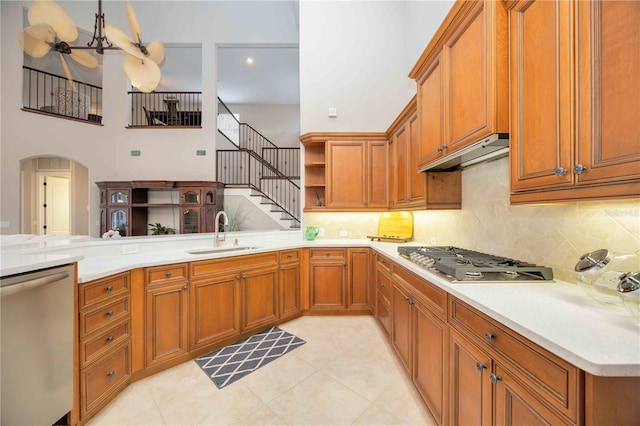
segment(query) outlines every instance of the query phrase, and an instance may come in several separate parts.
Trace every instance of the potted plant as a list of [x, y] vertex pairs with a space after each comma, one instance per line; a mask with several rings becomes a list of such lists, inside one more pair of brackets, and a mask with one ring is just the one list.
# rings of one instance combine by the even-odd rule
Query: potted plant
[[161, 223], [156, 223], [154, 224], [149, 224], [149, 227], [152, 232], [151, 236], [152, 235], [162, 235], [175, 234], [176, 232], [175, 228], [166, 227], [160, 224]]

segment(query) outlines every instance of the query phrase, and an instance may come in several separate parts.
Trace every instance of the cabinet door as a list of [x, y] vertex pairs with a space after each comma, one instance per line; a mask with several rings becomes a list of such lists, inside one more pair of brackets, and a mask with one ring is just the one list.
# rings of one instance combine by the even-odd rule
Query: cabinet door
[[492, 385], [490, 379], [490, 373], [492, 369], [492, 361], [490, 357], [449, 326], [450, 333], [449, 338], [450, 345], [449, 358], [449, 424], [454, 425], [492, 425]]
[[572, 165], [571, 116], [571, 52], [573, 43], [571, 34], [572, 2], [564, 1], [536, 1], [521, 1], [510, 10], [509, 21], [510, 28], [511, 92], [511, 129], [510, 134], [511, 154], [511, 188], [516, 191], [544, 187], [555, 187], [571, 185], [573, 181]]
[[576, 94], [577, 98], [577, 164], [584, 166], [587, 170], [576, 175], [577, 184], [616, 181], [640, 178], [640, 66], [640, 37], [637, 32], [640, 19], [640, 1], [580, 1], [576, 3], [577, 13], [577, 69], [578, 73]]
[[[496, 43], [497, 36], [507, 38], [506, 11], [501, 2], [489, 1], [475, 1], [445, 44], [443, 50], [447, 63], [447, 80], [445, 84], [445, 143], [447, 152], [458, 150], [497, 131], [498, 113], [502, 113], [506, 131], [508, 124], [507, 111], [498, 111], [500, 102], [506, 109], [509, 99], [499, 99], [499, 95], [506, 95], [508, 82], [506, 73], [502, 76], [497, 76], [497, 68], [501, 67], [506, 70], [506, 50], [501, 57], [498, 48], [505, 47]], [[498, 83], [504, 85], [503, 90], [499, 91]]]
[[369, 267], [370, 252], [367, 247], [362, 249], [348, 249], [348, 284], [349, 288], [348, 303], [349, 310], [369, 310], [369, 297], [370, 265]]
[[234, 273], [204, 280], [191, 282], [190, 313], [190, 349], [193, 350], [239, 334], [240, 330], [240, 301], [239, 282], [236, 278], [238, 274]]
[[346, 279], [346, 270], [344, 262], [340, 263], [310, 263], [310, 309], [347, 309]]
[[246, 331], [275, 321], [278, 317], [278, 268], [274, 267], [258, 269], [241, 273], [243, 297], [243, 308], [242, 331]]
[[199, 233], [201, 229], [201, 207], [180, 207], [181, 227], [181, 233], [185, 234], [190, 233]]
[[442, 55], [439, 55], [433, 62], [422, 77], [418, 80], [417, 95], [417, 99], [419, 115], [419, 165], [422, 166], [442, 156], [443, 154], [444, 129], [443, 113], [445, 109], [443, 97], [443, 84]]
[[419, 127], [418, 115], [416, 113], [409, 118], [406, 125], [407, 143], [407, 195], [410, 206], [424, 206], [425, 198], [425, 173], [419, 172], [419, 157], [420, 141], [418, 137]]
[[367, 143], [367, 160], [365, 164], [367, 176], [367, 198], [366, 203], [368, 208], [380, 208], [387, 209], [389, 200], [388, 191], [388, 154], [386, 141], [371, 141]]
[[493, 378], [495, 384], [495, 425], [526, 425], [530, 426], [541, 425], [569, 425], [573, 423], [560, 417], [552, 412], [544, 405], [516, 379], [516, 374], [512, 374], [499, 363], [495, 364]]
[[327, 170], [327, 186], [326, 190], [327, 206], [331, 208], [366, 208], [367, 188], [365, 178], [367, 169], [365, 148], [366, 142], [362, 141], [347, 142], [343, 141], [327, 141], [326, 146], [327, 158], [326, 162]]
[[392, 344], [402, 364], [407, 372], [411, 375], [411, 342], [412, 338], [411, 319], [411, 300], [407, 291], [394, 282], [392, 289], [392, 298], [391, 302], [392, 316], [392, 329], [391, 338]]
[[182, 355], [188, 353], [188, 285], [186, 281], [182, 283], [156, 288], [147, 288], [146, 293], [146, 365], [148, 367]]
[[407, 144], [408, 140], [407, 127], [405, 124], [394, 136], [392, 145], [395, 171], [394, 190], [394, 207], [404, 207], [408, 204], [409, 192], [408, 184], [409, 164], [410, 159], [407, 156]]
[[428, 406], [434, 418], [438, 424], [446, 424], [447, 407], [445, 403], [447, 384], [445, 372], [446, 364], [445, 360], [446, 354], [446, 323], [432, 314], [418, 299], [414, 299], [414, 303], [412, 311], [413, 358], [412, 379], [417, 389]]
[[280, 298], [279, 303], [280, 315], [280, 319], [291, 318], [289, 317], [296, 316], [300, 311], [300, 264], [298, 263], [283, 265], [280, 269], [279, 279], [280, 281]]

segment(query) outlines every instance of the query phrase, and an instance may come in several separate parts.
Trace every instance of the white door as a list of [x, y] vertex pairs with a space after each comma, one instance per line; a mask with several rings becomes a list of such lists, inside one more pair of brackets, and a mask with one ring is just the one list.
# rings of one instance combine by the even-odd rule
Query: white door
[[39, 185], [38, 216], [38, 225], [37, 227], [39, 235], [70, 235], [70, 175], [53, 175], [39, 174], [38, 179]]

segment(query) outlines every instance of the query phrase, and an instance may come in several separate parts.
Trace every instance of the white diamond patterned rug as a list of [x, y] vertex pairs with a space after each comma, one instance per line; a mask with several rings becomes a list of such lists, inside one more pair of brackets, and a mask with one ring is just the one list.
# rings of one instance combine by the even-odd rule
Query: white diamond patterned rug
[[275, 326], [268, 330], [195, 359], [197, 364], [210, 378], [218, 388], [222, 388], [234, 382], [292, 350], [306, 343], [305, 341]]

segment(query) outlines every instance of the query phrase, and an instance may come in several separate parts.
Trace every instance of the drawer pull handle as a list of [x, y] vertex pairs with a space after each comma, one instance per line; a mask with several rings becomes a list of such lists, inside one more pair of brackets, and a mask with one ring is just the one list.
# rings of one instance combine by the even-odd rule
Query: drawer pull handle
[[330, 256], [330, 252], [326, 252], [326, 256], [329, 257]]
[[495, 334], [494, 334], [490, 332], [486, 332], [485, 334], [485, 338], [487, 341], [491, 341], [495, 339], [496, 338]]
[[105, 289], [105, 291], [109, 292], [113, 290], [113, 287], [111, 286], [107, 286]]
[[108, 378], [109, 377], [113, 377], [115, 375], [115, 371], [111, 371], [107, 373]]
[[481, 372], [485, 369], [487, 368], [487, 366], [481, 362], [477, 362], [476, 364], [476, 368]]
[[112, 336], [110, 336], [106, 338], [107, 343], [108, 342], [112, 342], [114, 339], [114, 337]]
[[293, 257], [292, 254], [288, 254], [287, 258], [292, 258]]
[[106, 312], [106, 316], [113, 316], [114, 312], [115, 311], [109, 310], [111, 311]]
[[167, 278], [171, 277], [171, 272], [166, 272], [165, 275]]
[[496, 384], [497, 382], [502, 380], [502, 377], [493, 373], [490, 374], [490, 379], [493, 384]]

